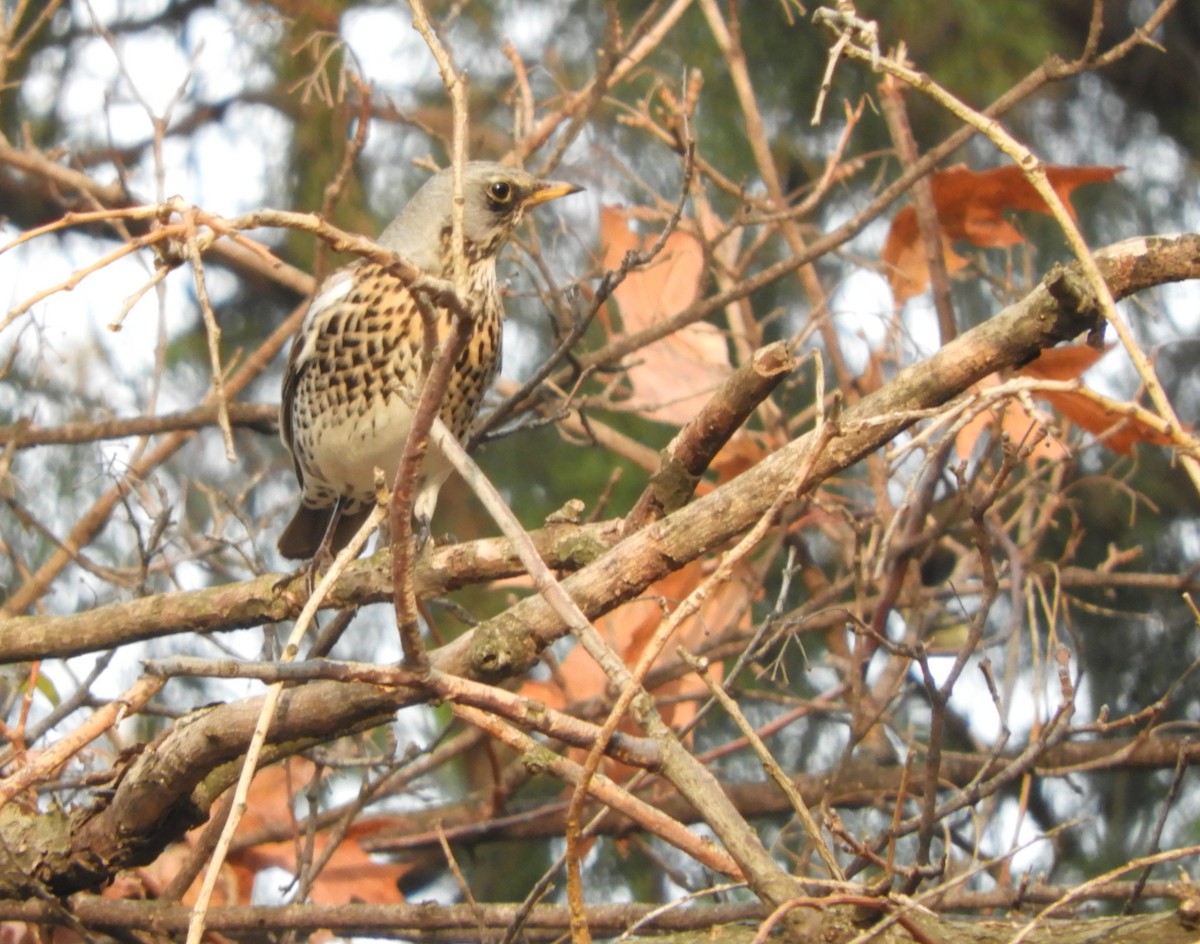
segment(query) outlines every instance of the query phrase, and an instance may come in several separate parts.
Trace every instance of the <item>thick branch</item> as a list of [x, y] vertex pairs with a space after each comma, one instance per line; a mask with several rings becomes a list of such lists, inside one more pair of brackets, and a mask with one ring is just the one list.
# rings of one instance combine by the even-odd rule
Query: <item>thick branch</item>
[[[0, 619], [0, 664], [48, 658], [63, 658], [184, 632], [227, 631], [297, 618], [306, 599], [305, 574], [298, 573], [281, 585], [277, 574], [196, 591], [170, 592], [107, 605], [73, 614], [50, 616], [18, 616]], [[492, 538], [437, 549], [417, 561], [415, 578], [417, 595], [425, 600], [464, 586], [519, 575], [524, 570], [507, 540]], [[540, 555], [551, 567], [577, 570], [616, 542], [619, 521], [585, 526], [553, 525], [532, 535]], [[350, 566], [325, 601], [326, 607], [339, 609], [390, 600], [392, 594], [389, 554], [383, 553]]]
[[[341, 937], [399, 938], [424, 942], [497, 942], [521, 912], [516, 904], [466, 904], [433, 908], [426, 903], [387, 905], [357, 904], [328, 905], [306, 904], [214, 907], [207, 913], [206, 928], [235, 940], [260, 940], [264, 925], [275, 931], [306, 934], [330, 929]], [[593, 932], [615, 937], [637, 924], [650, 940], [691, 941], [701, 936], [712, 944], [750, 944], [766, 910], [754, 903], [678, 908], [632, 903], [588, 905], [587, 918]], [[0, 903], [0, 918], [67, 926], [73, 918], [87, 928], [116, 932], [140, 931], [159, 936], [186, 929], [191, 909], [177, 904], [77, 896], [65, 903], [47, 902]], [[1129, 917], [1081, 917], [1050, 922], [1029, 938], [1030, 944], [1061, 944], [1065, 941], [1102, 941], [1119, 944], [1153, 941], [1157, 944], [1191, 944], [1195, 936], [1181, 914], [1162, 913]], [[918, 911], [917, 925], [929, 935], [924, 940], [1003, 944], [1027, 922], [1023, 917], [983, 922], [962, 916], [941, 918]], [[564, 905], [536, 905], [522, 921], [522, 938], [537, 942], [561, 940], [570, 917]], [[861, 931], [861, 914], [849, 906], [821, 909], [819, 940], [849, 940]], [[1060, 890], [1036, 886], [1009, 894], [1007, 899], [1018, 903], [1044, 903]], [[870, 939], [883, 944], [910, 944], [914, 937], [895, 928]], [[1109, 883], [1088, 898], [1119, 898], [1128, 892], [1128, 883]], [[1156, 890], [1166, 897], [1184, 897], [1189, 889], [1181, 883], [1156, 883]], [[976, 895], [949, 893], [945, 906], [952, 907], [959, 901], [976, 908]], [[677, 934], [667, 938], [652, 936], [673, 931]]]

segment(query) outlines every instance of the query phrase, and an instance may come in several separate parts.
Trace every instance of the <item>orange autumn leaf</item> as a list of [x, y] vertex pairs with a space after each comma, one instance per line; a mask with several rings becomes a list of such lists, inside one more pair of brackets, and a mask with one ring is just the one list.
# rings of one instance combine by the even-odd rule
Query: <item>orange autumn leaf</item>
[[[756, 465], [768, 454], [768, 450], [759, 436], [748, 431], [743, 428], [736, 431], [718, 452], [709, 465], [710, 469], [717, 474], [717, 484], [725, 484]], [[714, 486], [708, 481], [703, 481], [698, 484], [696, 491], [698, 495], [708, 494]]]
[[[1143, 442], [1159, 445], [1171, 445], [1172, 439], [1137, 418], [1111, 409], [1086, 394], [1067, 391], [1039, 391], [1036, 396], [1053, 407], [1077, 426], [1098, 437], [1105, 446], [1121, 455], [1128, 455], [1136, 444]], [[1039, 357], [1016, 373], [1020, 375], [1040, 379], [1065, 381], [1076, 380], [1106, 352], [1086, 345], [1069, 345], [1043, 351]]]
[[[609, 645], [632, 667], [639, 659], [651, 637], [667, 614], [702, 582], [715, 565], [712, 561], [694, 560], [646, 589], [645, 594], [598, 619], [594, 624]], [[683, 621], [664, 649], [659, 661], [666, 663], [674, 660], [674, 650], [680, 645], [692, 650], [700, 649], [712, 634], [728, 631], [731, 619], [744, 629], [748, 629], [754, 581], [748, 574], [738, 570], [734, 578], [719, 585], [691, 618]], [[526, 680], [521, 689], [521, 695], [557, 709], [606, 694], [608, 676], [581, 646], [575, 646], [562, 661], [551, 680]], [[695, 717], [697, 697], [705, 697], [707, 689], [703, 682], [690, 673], [651, 689], [654, 696], [664, 700], [660, 713], [667, 723], [678, 730]], [[622, 780], [633, 771], [612, 761], [604, 768], [613, 779]], [[709, 677], [719, 682], [723, 675], [723, 664], [714, 660], [707, 669]], [[625, 724], [621, 730], [634, 730]]]
[[[311, 887], [309, 900], [317, 904], [344, 904], [359, 901], [375, 903], [397, 903], [404, 900], [396, 884], [412, 866], [372, 860], [358, 840], [376, 828], [372, 820], [356, 822], [328, 859]], [[315, 764], [300, 758], [292, 758], [285, 763], [266, 768], [257, 774], [251, 788], [248, 813], [240, 825], [239, 832], [248, 833], [267, 828], [294, 829], [293, 796], [305, 789], [316, 772]], [[298, 857], [306, 843], [290, 837], [278, 843], [264, 843], [246, 849], [230, 858], [231, 863], [254, 874], [273, 865], [293, 874], [298, 867]], [[330, 842], [328, 830], [321, 830], [313, 837], [313, 859], [323, 856]]]
[[[662, 620], [702, 583], [716, 563], [697, 558], [648, 587], [642, 596], [597, 619], [594, 625], [629, 667], [636, 664]], [[659, 657], [665, 663], [679, 645], [696, 651], [708, 641], [710, 633], [726, 631], [733, 616], [739, 629], [748, 629], [755, 578], [743, 563], [734, 569], [731, 579], [720, 584], [703, 602], [691, 619], [683, 620]], [[520, 694], [556, 709], [605, 694], [608, 683], [607, 675], [581, 645], [573, 647], [550, 680], [526, 680]], [[710, 464], [720, 483], [728, 482], [756, 464], [767, 454], [761, 442], [744, 430], [737, 431]], [[696, 705], [685, 696], [703, 696], [707, 689], [702, 681], [689, 674], [652, 689], [652, 694], [668, 700], [660, 712], [666, 722], [679, 730], [695, 717]], [[723, 663], [714, 660], [707, 669], [709, 677], [718, 681], [723, 677]], [[612, 762], [607, 771], [616, 779], [630, 770]], [[696, 491], [703, 494], [713, 486], [702, 481]]]
[[1174, 440], [1136, 418], [1109, 409], [1103, 404], [1081, 394], [1048, 391], [1039, 393], [1039, 397], [1056, 408], [1066, 418], [1096, 436], [1108, 449], [1127, 456], [1136, 444], [1144, 442], [1159, 445], [1170, 445]]
[[[360, 831], [356, 834], [351, 834], [337, 847], [329, 857], [311, 888], [309, 899], [314, 904], [348, 904], [359, 902], [378, 904], [403, 902], [397, 883], [413, 867], [408, 864], [382, 862], [372, 858], [359, 842]], [[240, 855], [240, 863], [257, 872], [274, 865], [294, 874], [297, 867], [297, 843], [289, 841], [260, 845]], [[314, 835], [311, 856], [315, 859], [323, 857], [330, 841], [325, 830]]]
[[[654, 420], [680, 425], [690, 419], [731, 371], [726, 340], [719, 329], [702, 321], [686, 327], [637, 351], [626, 360], [627, 375], [633, 389], [626, 406]], [[669, 237], [662, 251], [647, 265], [631, 271], [613, 293], [619, 308], [624, 333], [631, 334], [671, 317], [689, 307], [697, 299], [704, 268], [704, 254], [698, 238], [678, 228]], [[641, 237], [630, 229], [626, 212], [618, 207], [601, 207], [600, 230], [602, 265], [609, 269], [618, 268], [628, 252], [647, 250], [657, 237]]]
[[[1031, 455], [1031, 461], [1060, 461], [1068, 455], [1068, 449], [1049, 430], [1050, 417], [1039, 411], [1030, 412], [1016, 399], [999, 402], [978, 413], [960, 429], [956, 436], [955, 445], [957, 454], [963, 461], [970, 457], [982, 435], [998, 421], [1004, 435], [1013, 443], [1022, 445], [1039, 435], [1043, 436]], [[999, 385], [999, 378], [993, 373], [972, 387], [973, 392]]]
[[[889, 285], [897, 304], [901, 304], [908, 299], [921, 294], [929, 285], [929, 273], [925, 250], [921, 240], [915, 209], [910, 205], [901, 209], [894, 218], [881, 254], [881, 261], [885, 264]], [[951, 249], [951, 240], [943, 230], [941, 236], [943, 256], [949, 275], [955, 274], [968, 266], [968, 260]]]
[[[1129, 454], [1135, 445], [1142, 442], [1169, 446], [1170, 438], [1142, 421], [1110, 408], [1085, 393], [1043, 390], [1032, 393], [1036, 398], [1052, 406], [1064, 417], [1095, 436], [1108, 448], [1123, 455]], [[1044, 350], [1039, 357], [1014, 373], [1035, 379], [1058, 381], [1077, 381], [1105, 352], [1086, 345], [1069, 345], [1063, 347]], [[1035, 425], [1044, 425], [1044, 418], [1030, 413], [1017, 401], [1009, 401], [1000, 408], [1002, 428], [1012, 441], [1020, 443]], [[977, 416], [959, 432], [955, 447], [959, 456], [964, 459], [971, 454], [979, 437], [995, 418], [996, 412], [994, 408]], [[1061, 458], [1066, 450], [1048, 433], [1035, 455], [1035, 459]], [[981, 385], [995, 385], [998, 381], [993, 374]]]
[[[932, 175], [930, 179], [948, 268], [952, 274], [965, 266], [965, 259], [948, 249], [951, 242], [961, 240], [983, 247], [1006, 247], [1022, 243], [1023, 236], [1003, 215], [1008, 212], [1020, 210], [1048, 213], [1048, 206], [1015, 164], [983, 171], [973, 171], [963, 165], [956, 165]], [[896, 214], [881, 254], [895, 299], [900, 303], [924, 291], [928, 285], [929, 275], [914, 208], [907, 205]], [[1048, 166], [1045, 171], [1051, 185], [1073, 215], [1069, 200], [1073, 190], [1084, 184], [1110, 181], [1122, 168], [1099, 166]]]
[[[290, 838], [274, 843], [264, 843], [231, 852], [223, 866], [222, 877], [213, 900], [215, 904], [249, 904], [256, 876], [264, 869], [275, 866], [293, 874], [298, 867], [298, 857], [307, 841], [302, 833], [299, 842], [291, 835], [299, 828], [293, 810], [293, 797], [307, 786], [317, 770], [314, 763], [295, 757], [257, 772], [247, 799], [247, 811], [239, 823], [236, 835], [242, 838], [269, 830], [287, 833]], [[404, 900], [397, 883], [412, 866], [372, 860], [359, 841], [362, 836], [379, 830], [381, 819], [357, 821], [331, 855], [310, 889], [309, 901], [319, 904], [343, 904], [355, 902], [396, 903]], [[155, 894], [166, 886], [188, 857], [204, 826], [192, 832], [147, 867], [137, 870], [136, 879]], [[330, 841], [327, 829], [314, 835], [312, 854], [313, 860], [322, 857]], [[184, 904], [193, 904], [203, 876], [199, 875], [182, 898]], [[131, 875], [125, 886], [114, 886], [114, 897], [134, 897]]]
[[1039, 356], [1016, 372], [1020, 376], [1053, 381], [1070, 381], [1079, 379], [1085, 371], [1095, 364], [1108, 351], [1087, 345], [1074, 344], [1061, 347], [1044, 349]]
[[[633, 666], [641, 656], [650, 638], [669, 611], [701, 583], [713, 564], [700, 560], [695, 560], [653, 584], [642, 597], [629, 602], [595, 621], [596, 628], [627, 665]], [[582, 646], [576, 646], [563, 659], [554, 678], [547, 681], [529, 680], [522, 686], [522, 696], [536, 699], [553, 708], [561, 708], [571, 703], [603, 695], [608, 683], [606, 674]], [[708, 599], [694, 617], [683, 622], [664, 650], [663, 661], [673, 661], [673, 650], [680, 645], [690, 648], [701, 646], [713, 628], [725, 629], [723, 615], [738, 612], [740, 582], [734, 580], [724, 584]], [[685, 677], [653, 690], [658, 695], [697, 692], [704, 688], [698, 681]], [[686, 723], [695, 710], [686, 701], [664, 707], [663, 718], [673, 724]], [[720, 677], [721, 665], [714, 662], [714, 677]]]

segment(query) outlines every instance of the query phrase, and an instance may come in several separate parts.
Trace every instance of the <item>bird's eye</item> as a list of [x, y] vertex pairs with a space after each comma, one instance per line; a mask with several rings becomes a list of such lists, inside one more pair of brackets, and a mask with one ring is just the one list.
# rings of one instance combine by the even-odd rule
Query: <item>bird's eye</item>
[[513, 187], [507, 181], [495, 181], [489, 185], [488, 190], [489, 196], [494, 203], [501, 204], [506, 204], [512, 199]]

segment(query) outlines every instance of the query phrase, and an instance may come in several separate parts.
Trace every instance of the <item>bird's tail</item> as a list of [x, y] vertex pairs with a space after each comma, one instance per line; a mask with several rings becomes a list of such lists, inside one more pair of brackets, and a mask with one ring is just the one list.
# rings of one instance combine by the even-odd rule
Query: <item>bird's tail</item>
[[[284, 557], [295, 560], [308, 560], [314, 557], [326, 535], [336, 506], [324, 508], [309, 508], [302, 505], [282, 533], [277, 544], [278, 550]], [[334, 530], [328, 551], [334, 555], [344, 548], [372, 511], [369, 507], [364, 510], [352, 513], [341, 512]]]

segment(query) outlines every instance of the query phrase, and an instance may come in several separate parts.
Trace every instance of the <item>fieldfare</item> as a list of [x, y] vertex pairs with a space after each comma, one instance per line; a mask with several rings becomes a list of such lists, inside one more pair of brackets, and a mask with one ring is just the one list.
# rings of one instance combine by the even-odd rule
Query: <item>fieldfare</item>
[[[332, 273], [317, 290], [291, 348], [282, 388], [281, 435], [292, 455], [301, 490], [300, 506], [277, 542], [284, 557], [304, 559], [341, 550], [361, 525], [376, 501], [375, 468], [381, 469], [390, 485], [399, 463], [423, 380], [424, 323], [418, 302], [407, 282], [374, 262], [362, 260]], [[570, 183], [540, 179], [523, 171], [487, 162], [469, 162], [463, 167], [463, 242], [466, 264], [466, 301], [474, 313], [471, 339], [455, 366], [439, 412], [443, 423], [460, 440], [467, 435], [500, 365], [503, 304], [496, 277], [496, 257], [528, 209], [582, 189]], [[381, 235], [378, 244], [401, 255], [430, 276], [453, 279], [452, 221], [453, 179], [451, 168], [430, 177]], [[426, 531], [450, 466], [431, 443], [412, 513]], [[452, 316], [447, 309], [434, 309], [439, 343], [447, 337]]]

